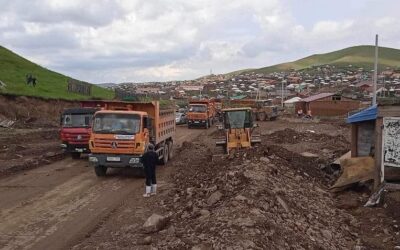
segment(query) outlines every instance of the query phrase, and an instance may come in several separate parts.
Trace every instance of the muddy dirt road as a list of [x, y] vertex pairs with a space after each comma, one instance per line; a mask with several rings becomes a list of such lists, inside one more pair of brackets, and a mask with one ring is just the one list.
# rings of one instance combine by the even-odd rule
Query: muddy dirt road
[[[128, 170], [112, 170], [108, 178], [100, 179], [95, 176], [92, 168], [88, 166], [87, 159], [73, 160], [68, 158], [50, 164], [3, 178], [0, 185], [0, 249], [64, 249], [83, 239], [90, 232], [115, 209], [119, 207], [129, 195], [139, 196], [143, 191], [143, 179], [136, 176]], [[178, 126], [177, 131], [176, 146], [179, 147], [185, 141], [190, 141], [202, 134], [211, 132], [211, 130], [189, 130]], [[160, 168], [159, 175], [160, 185], [162, 185], [163, 177], [169, 175], [168, 164], [166, 168]]]

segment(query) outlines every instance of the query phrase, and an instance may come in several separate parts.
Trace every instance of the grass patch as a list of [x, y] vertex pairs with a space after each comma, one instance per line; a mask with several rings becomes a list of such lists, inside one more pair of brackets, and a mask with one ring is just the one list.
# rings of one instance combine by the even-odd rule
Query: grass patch
[[[362, 67], [367, 70], [373, 69], [374, 56], [375, 50], [375, 46], [368, 46], [356, 46], [324, 54], [317, 54], [294, 61], [256, 69], [244, 70], [235, 71], [239, 73], [248, 72], [262, 73], [266, 74], [275, 72], [288, 71], [293, 69], [297, 70], [301, 70], [315, 66], [324, 65], [328, 64], [340, 67], [351, 65], [355, 67]], [[400, 66], [400, 50], [391, 48], [379, 47], [379, 71], [383, 70], [387, 67], [398, 69]], [[232, 74], [233, 72], [228, 74]]]
[[[5, 48], [0, 46], [0, 81], [6, 84], [5, 89], [1, 89], [0, 93], [48, 98], [71, 100], [80, 100], [96, 98], [101, 99], [114, 99], [114, 92], [94, 85], [92, 85], [92, 92], [91, 96], [87, 96], [74, 93], [69, 93], [67, 90], [67, 83], [68, 77], [53, 71], [49, 70], [22, 57]], [[36, 87], [26, 85], [26, 74], [31, 74], [37, 78], [37, 83]]]

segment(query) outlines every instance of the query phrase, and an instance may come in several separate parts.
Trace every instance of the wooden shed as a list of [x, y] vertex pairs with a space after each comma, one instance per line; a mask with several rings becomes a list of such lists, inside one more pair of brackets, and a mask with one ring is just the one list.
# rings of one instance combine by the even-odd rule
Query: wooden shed
[[400, 105], [374, 105], [347, 118], [347, 122], [352, 124], [351, 149], [351, 157], [373, 156], [374, 158], [376, 170], [375, 181], [375, 187], [384, 181], [396, 181], [400, 180]]

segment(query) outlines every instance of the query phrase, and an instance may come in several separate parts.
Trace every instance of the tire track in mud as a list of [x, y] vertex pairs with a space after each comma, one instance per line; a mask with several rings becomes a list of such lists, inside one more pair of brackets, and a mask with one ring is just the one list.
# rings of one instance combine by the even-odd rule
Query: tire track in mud
[[[132, 177], [129, 170], [112, 170], [110, 176], [103, 178], [96, 177], [92, 168], [87, 168], [87, 161], [81, 160], [64, 159], [55, 163], [27, 171], [2, 179], [0, 186], [0, 249], [64, 249], [82, 240], [98, 227], [108, 220], [116, 209], [124, 204], [124, 200], [133, 195], [134, 197], [141, 196], [143, 183], [143, 178]], [[206, 135], [210, 130], [189, 130], [177, 127], [176, 146], [180, 147], [185, 140], [190, 141], [201, 135]], [[160, 170], [160, 185], [164, 176], [168, 176], [171, 171], [168, 167]]]

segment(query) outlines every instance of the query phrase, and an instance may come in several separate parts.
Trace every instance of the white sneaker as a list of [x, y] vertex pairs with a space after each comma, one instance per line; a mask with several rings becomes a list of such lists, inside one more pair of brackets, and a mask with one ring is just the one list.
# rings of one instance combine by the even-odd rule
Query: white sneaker
[[153, 184], [151, 187], [151, 191], [150, 195], [156, 195], [157, 191], [157, 184]]
[[145, 194], [143, 194], [143, 197], [148, 198], [146, 197], [150, 197], [150, 195], [152, 187], [150, 186], [146, 186], [145, 190]]

